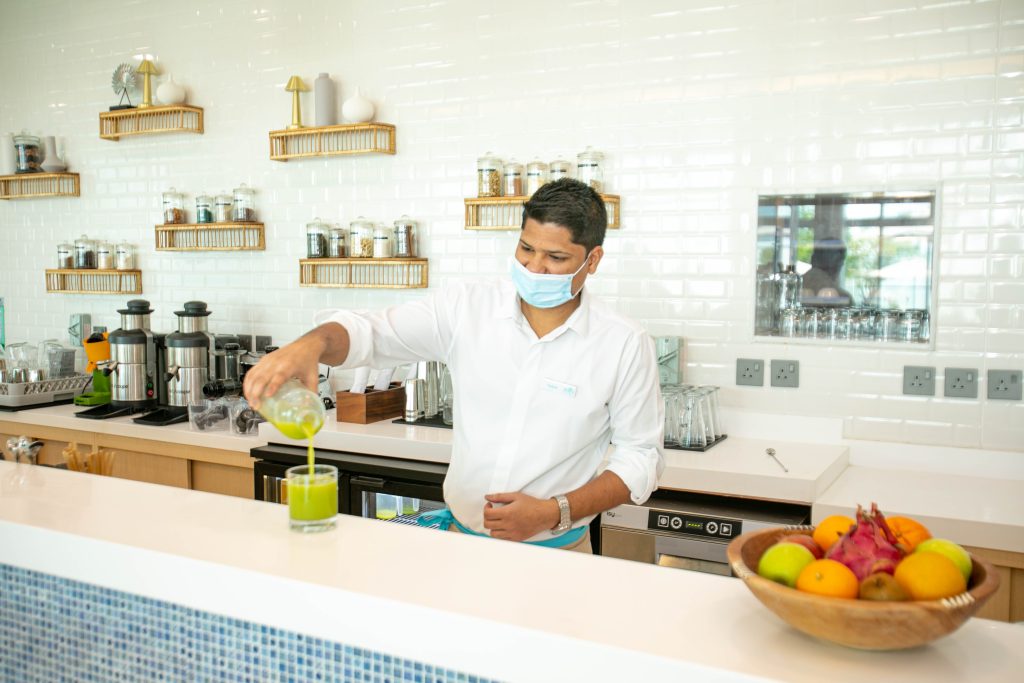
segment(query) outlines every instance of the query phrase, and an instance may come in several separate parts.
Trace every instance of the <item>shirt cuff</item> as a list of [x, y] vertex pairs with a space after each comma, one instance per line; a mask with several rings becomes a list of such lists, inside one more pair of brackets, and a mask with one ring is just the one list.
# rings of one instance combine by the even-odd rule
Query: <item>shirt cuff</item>
[[664, 467], [662, 456], [656, 448], [649, 451], [638, 451], [634, 450], [624, 453], [622, 449], [616, 448], [616, 452], [611, 455], [606, 471], [611, 471], [619, 477], [629, 489], [632, 502], [638, 505], [643, 504], [657, 488], [659, 476]]

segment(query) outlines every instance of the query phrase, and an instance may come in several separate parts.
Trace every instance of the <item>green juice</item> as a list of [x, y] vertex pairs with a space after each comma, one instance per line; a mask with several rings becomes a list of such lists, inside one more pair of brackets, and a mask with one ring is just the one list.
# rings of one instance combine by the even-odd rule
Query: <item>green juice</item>
[[336, 478], [324, 476], [318, 476], [311, 481], [307, 478], [306, 483], [298, 484], [294, 481], [289, 484], [288, 497], [290, 518], [293, 520], [308, 521], [329, 520], [338, 514], [338, 491]]

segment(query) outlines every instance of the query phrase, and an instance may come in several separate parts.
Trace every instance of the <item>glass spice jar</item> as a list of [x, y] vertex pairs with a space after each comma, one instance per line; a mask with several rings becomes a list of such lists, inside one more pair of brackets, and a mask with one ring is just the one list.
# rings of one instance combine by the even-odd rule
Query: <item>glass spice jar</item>
[[392, 250], [392, 229], [384, 225], [379, 225], [375, 227], [373, 235], [373, 258], [391, 258], [393, 253]]
[[581, 182], [588, 185], [599, 193], [603, 191], [603, 153], [593, 150], [588, 146], [585, 150], [577, 155], [577, 179]]
[[369, 258], [373, 257], [374, 232], [374, 227], [372, 222], [361, 216], [350, 223], [349, 238], [349, 253], [351, 257], [362, 258]]
[[232, 221], [232, 196], [222, 192], [216, 196], [214, 206], [214, 222], [220, 223]]
[[201, 224], [213, 223], [213, 215], [212, 204], [210, 196], [204, 194], [196, 197], [196, 223]]
[[118, 270], [130, 270], [134, 268], [134, 247], [129, 243], [122, 241], [115, 246], [115, 268]]
[[73, 252], [73, 246], [68, 243], [60, 243], [57, 247], [57, 269], [70, 269], [74, 267]]
[[416, 236], [417, 222], [404, 215], [394, 222], [394, 248], [393, 252], [395, 257], [409, 258], [415, 257], [417, 252], [416, 243]]
[[478, 197], [497, 197], [501, 196], [501, 181], [502, 161], [488, 152], [477, 160]]
[[347, 236], [346, 232], [343, 228], [335, 226], [331, 226], [328, 231], [327, 254], [329, 258], [338, 258], [345, 257], [347, 253], [346, 244], [346, 240]]
[[502, 194], [505, 196], [523, 196], [523, 165], [511, 160], [504, 165], [502, 173], [503, 180], [502, 187]]
[[38, 136], [31, 135], [24, 132], [13, 137], [16, 157], [16, 166], [15, 173], [18, 174], [43, 172], [41, 165], [43, 161], [42, 150], [40, 146], [40, 140]]
[[542, 186], [548, 182], [548, 164], [539, 160], [533, 160], [527, 166], [526, 196], [531, 196]]
[[254, 205], [254, 190], [243, 183], [238, 188], [233, 189], [233, 200], [232, 219], [236, 222], [252, 222], [256, 220]]
[[549, 181], [552, 182], [565, 178], [572, 178], [573, 166], [571, 162], [563, 159], [557, 159], [549, 163]]
[[184, 206], [184, 195], [172, 188], [162, 194], [163, 211], [165, 224], [184, 224], [186, 220]]
[[96, 269], [96, 243], [84, 234], [74, 242], [74, 267], [77, 269]]
[[101, 270], [110, 270], [114, 269], [114, 257], [112, 248], [110, 242], [98, 241], [96, 247], [96, 267]]
[[307, 258], [325, 258], [327, 255], [327, 247], [326, 224], [318, 218], [314, 218], [313, 221], [306, 224]]

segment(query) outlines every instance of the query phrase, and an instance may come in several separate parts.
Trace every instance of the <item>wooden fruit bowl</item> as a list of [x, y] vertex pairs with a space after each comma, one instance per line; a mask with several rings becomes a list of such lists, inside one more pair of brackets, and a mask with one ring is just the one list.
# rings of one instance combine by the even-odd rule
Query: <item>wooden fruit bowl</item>
[[971, 554], [973, 569], [967, 592], [941, 600], [894, 602], [844, 599], [805, 593], [759, 576], [756, 571], [760, 557], [765, 550], [788, 535], [813, 533], [813, 527], [788, 527], [762, 530], [743, 534], [732, 541], [727, 548], [728, 560], [733, 570], [762, 603], [790, 625], [814, 637], [854, 648], [869, 650], [897, 650], [919, 646], [955, 631], [985, 603], [999, 586], [999, 576], [988, 562]]

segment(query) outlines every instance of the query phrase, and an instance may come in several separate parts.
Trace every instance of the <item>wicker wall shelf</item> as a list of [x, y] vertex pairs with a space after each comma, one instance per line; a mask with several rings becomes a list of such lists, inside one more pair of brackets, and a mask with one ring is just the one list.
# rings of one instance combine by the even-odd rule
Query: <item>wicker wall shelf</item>
[[425, 288], [428, 284], [428, 263], [426, 258], [320, 258], [320, 259], [300, 259], [300, 285], [311, 287], [368, 288], [396, 289], [401, 288]]
[[156, 249], [160, 251], [222, 251], [265, 250], [265, 231], [263, 223], [251, 222], [230, 223], [180, 224], [167, 224], [155, 226]]
[[80, 196], [80, 183], [79, 174], [62, 172], [60, 173], [32, 173], [0, 176], [0, 200], [61, 196]]
[[142, 294], [142, 270], [107, 270], [85, 269], [47, 269], [45, 273], [46, 281], [46, 289], [48, 293], [99, 294]]
[[124, 136], [176, 132], [188, 132], [200, 134], [204, 133], [204, 113], [202, 108], [188, 105], [171, 105], [167, 106], [158, 106], [142, 109], [128, 109], [99, 113], [100, 138], [115, 141]]
[[273, 131], [269, 132], [270, 150], [270, 159], [283, 162], [292, 159], [327, 156], [374, 153], [396, 154], [395, 125], [380, 123], [362, 123]]
[[[470, 230], [488, 230], [495, 231], [521, 229], [523, 207], [528, 198], [523, 196], [507, 196], [505, 197], [479, 198], [465, 198], [465, 229]], [[608, 195], [602, 194], [608, 215], [608, 229], [616, 229], [620, 228], [620, 197], [616, 195]]]

